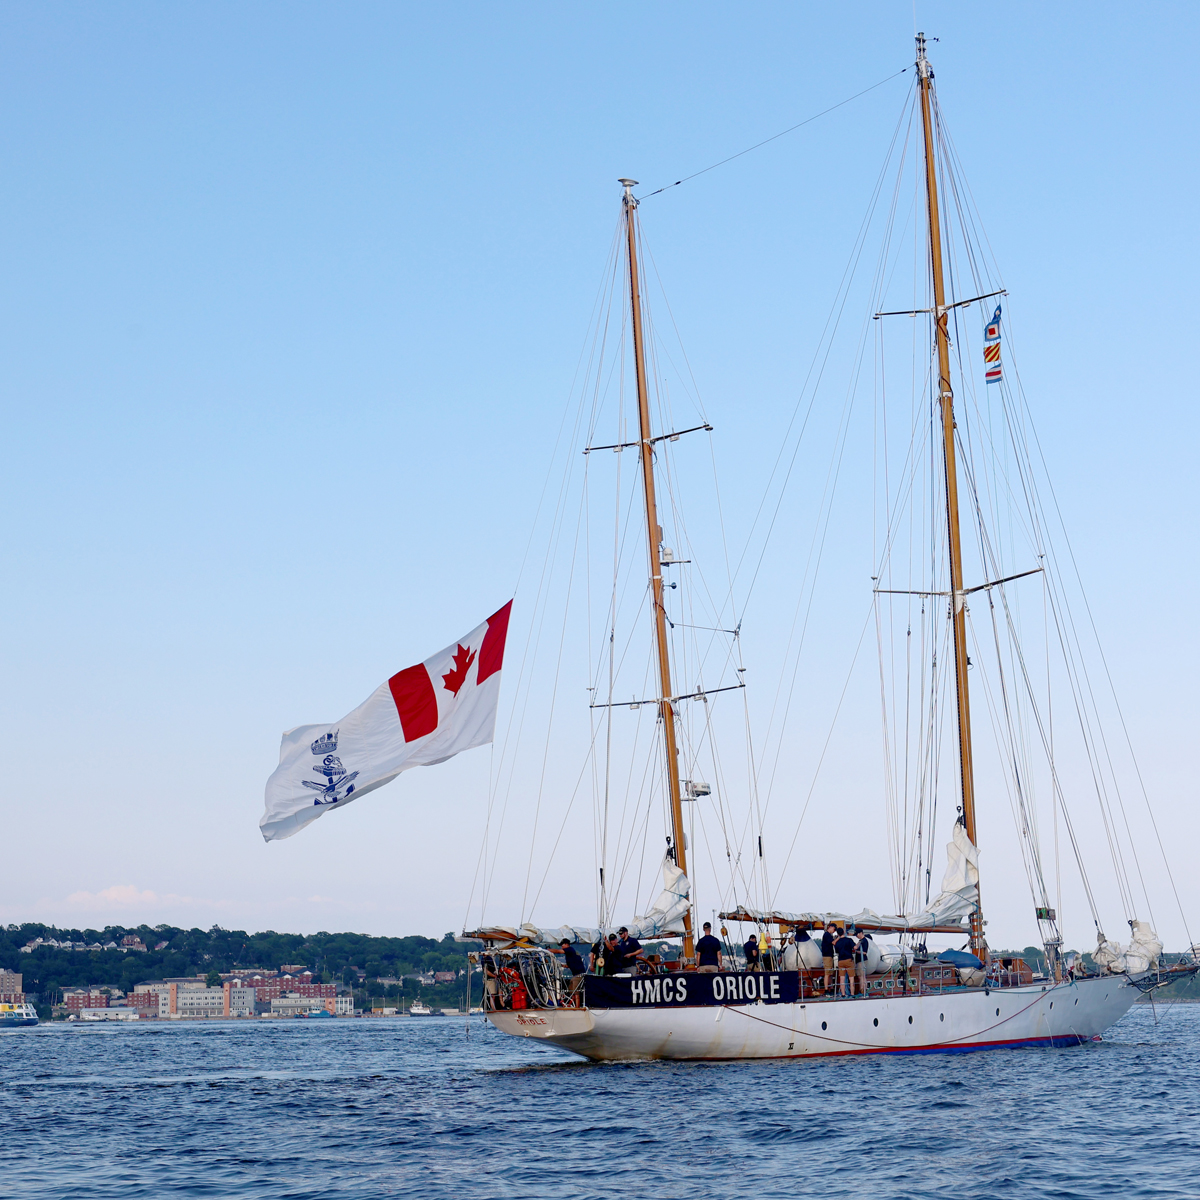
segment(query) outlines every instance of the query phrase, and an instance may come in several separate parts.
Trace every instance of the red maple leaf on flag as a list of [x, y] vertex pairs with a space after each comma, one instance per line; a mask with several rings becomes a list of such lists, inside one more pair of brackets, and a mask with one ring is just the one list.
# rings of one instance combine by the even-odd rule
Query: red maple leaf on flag
[[456, 696], [466, 680], [467, 673], [476, 657], [476, 652], [459, 644], [453, 659], [454, 666], [451, 671], [442, 676], [445, 689]]

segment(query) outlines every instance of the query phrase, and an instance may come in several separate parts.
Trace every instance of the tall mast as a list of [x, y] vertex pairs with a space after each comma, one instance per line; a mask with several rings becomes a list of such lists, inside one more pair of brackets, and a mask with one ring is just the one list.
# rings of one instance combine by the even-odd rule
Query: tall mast
[[[924, 137], [929, 238], [934, 298], [934, 309], [939, 378], [939, 399], [942, 421], [952, 601], [962, 812], [966, 835], [978, 846], [976, 823], [963, 579], [956, 466], [955, 427], [951, 381], [947, 310], [945, 298], [934, 140], [931, 114], [932, 70], [926, 56], [924, 33], [917, 34], [917, 68]], [[975, 953], [985, 949], [981, 908], [971, 915], [971, 947]]]
[[[659, 710], [664, 732], [664, 742], [673, 835], [673, 855], [677, 866], [686, 874], [687, 868], [674, 707], [662, 579], [661, 552], [662, 533], [658, 522], [653, 459], [653, 446], [649, 408], [637, 253], [636, 220], [637, 201], [631, 193], [637, 181], [621, 178], [624, 189], [623, 207], [627, 236], [632, 325], [638, 401], [640, 447], [647, 527], [650, 580], [660, 684]], [[689, 958], [694, 954], [690, 908], [684, 915], [684, 955]]]

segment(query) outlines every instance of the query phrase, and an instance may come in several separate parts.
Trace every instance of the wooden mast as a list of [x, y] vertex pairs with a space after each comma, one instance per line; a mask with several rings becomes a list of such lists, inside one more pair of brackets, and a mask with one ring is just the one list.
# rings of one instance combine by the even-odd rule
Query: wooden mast
[[[951, 382], [947, 308], [945, 304], [943, 265], [931, 104], [933, 73], [926, 56], [924, 33], [917, 34], [917, 68], [924, 137], [929, 240], [934, 297], [934, 308], [943, 439], [954, 640], [962, 813], [966, 834], [974, 845], [978, 845], [976, 823], [963, 579], [956, 466], [955, 425]], [[971, 917], [971, 947], [978, 955], [986, 949], [981, 907]]]
[[[664, 743], [673, 835], [672, 844], [675, 864], [686, 874], [687, 870], [676, 730], [663, 590], [661, 559], [661, 528], [658, 523], [653, 458], [653, 448], [647, 385], [636, 238], [636, 201], [631, 192], [637, 181], [620, 179], [624, 189], [623, 206], [627, 237], [632, 326], [638, 401], [640, 450], [647, 526], [651, 595], [655, 627], [660, 689], [659, 710], [664, 732]], [[694, 952], [690, 907], [684, 916], [684, 955], [690, 959]]]

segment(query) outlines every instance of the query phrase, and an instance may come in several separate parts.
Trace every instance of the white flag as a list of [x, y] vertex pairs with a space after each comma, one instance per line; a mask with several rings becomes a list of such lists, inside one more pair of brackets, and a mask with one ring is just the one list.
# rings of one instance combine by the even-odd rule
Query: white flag
[[282, 736], [279, 766], [267, 780], [261, 830], [266, 841], [289, 837], [333, 807], [338, 808], [387, 783], [409, 768], [442, 762], [464, 750], [492, 742], [511, 601], [464, 638], [420, 664], [402, 670], [381, 685], [362, 705], [335, 724], [300, 726]]

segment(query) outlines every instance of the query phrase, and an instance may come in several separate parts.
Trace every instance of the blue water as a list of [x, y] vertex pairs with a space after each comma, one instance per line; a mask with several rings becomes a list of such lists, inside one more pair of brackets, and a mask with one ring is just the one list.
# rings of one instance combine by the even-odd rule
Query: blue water
[[21, 1198], [250, 1197], [284, 1198], [491, 1197], [771, 1198], [776, 1197], [1200, 1197], [1200, 1004], [1131, 1012], [1100, 1044], [1065, 1050], [1000, 1050], [980, 1054], [727, 1064], [588, 1064], [548, 1047], [504, 1037], [473, 1017], [468, 1034], [463, 1018], [50, 1026], [0, 1035], [4, 1135], [0, 1139], [0, 1196]]

